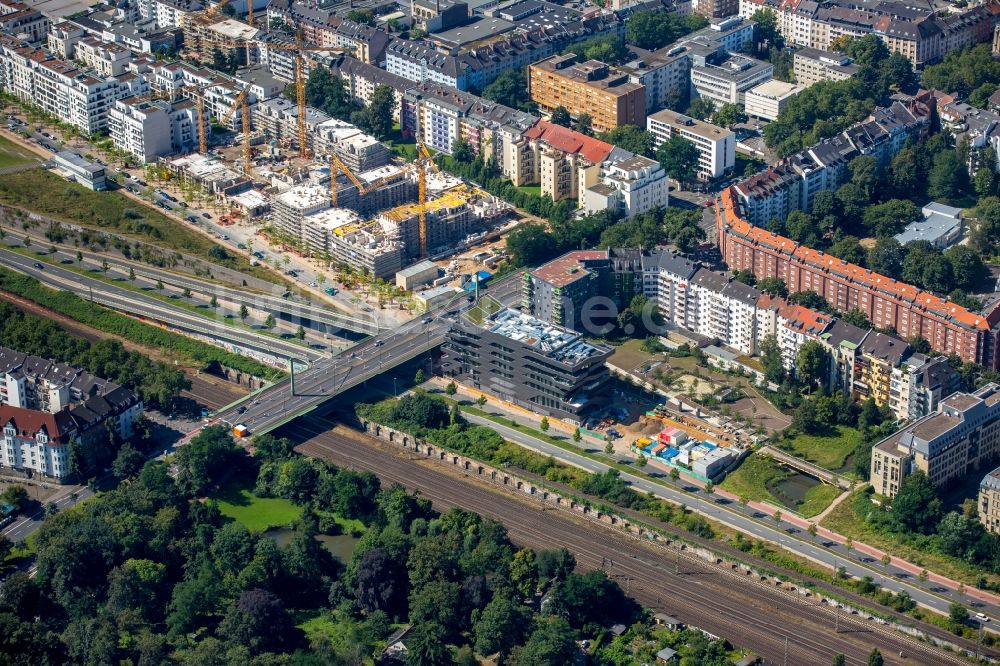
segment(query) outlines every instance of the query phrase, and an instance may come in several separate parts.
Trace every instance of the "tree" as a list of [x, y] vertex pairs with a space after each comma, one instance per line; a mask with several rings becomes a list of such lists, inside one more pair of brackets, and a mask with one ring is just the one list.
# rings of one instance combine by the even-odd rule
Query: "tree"
[[821, 382], [826, 370], [828, 357], [822, 344], [814, 340], [808, 340], [800, 346], [796, 356], [796, 372], [802, 380], [812, 384]]
[[218, 308], [218, 301], [216, 296], [212, 294], [210, 301], [210, 307], [214, 309]]
[[601, 140], [633, 153], [652, 158], [654, 138], [651, 132], [632, 125], [621, 125], [612, 130], [599, 134], [597, 138]]
[[980, 256], [971, 248], [966, 245], [956, 245], [944, 250], [944, 258], [950, 263], [954, 287], [968, 291], [976, 290], [986, 277], [987, 269]]
[[485, 607], [473, 627], [473, 634], [475, 638], [475, 649], [479, 654], [488, 655], [498, 652], [504, 657], [514, 646], [522, 643], [531, 627], [531, 612], [527, 607], [505, 594], [497, 594]]
[[877, 648], [873, 648], [872, 652], [869, 654], [868, 661], [868, 666], [884, 666], [884, 660], [880, 652]]
[[359, 606], [369, 613], [379, 610], [385, 612], [392, 617], [400, 614], [405, 609], [406, 595], [406, 574], [404, 565], [398, 562], [383, 548], [374, 548], [362, 554], [356, 568], [354, 579], [354, 594]]
[[416, 384], [422, 384], [426, 381], [426, 377], [425, 373], [423, 369], [418, 368], [416, 372], [415, 371], [414, 382]]
[[294, 627], [290, 616], [277, 596], [271, 592], [259, 589], [252, 589], [243, 592], [231, 605], [219, 627], [220, 634], [233, 644], [245, 647], [253, 654], [275, 651], [280, 651], [292, 638]]
[[935, 154], [932, 161], [933, 165], [928, 175], [928, 195], [936, 200], [952, 201], [959, 197], [967, 182], [968, 173], [959, 154], [956, 150], [944, 150]]
[[563, 617], [549, 615], [540, 617], [534, 630], [523, 646], [517, 647], [512, 651], [510, 662], [515, 666], [540, 666], [573, 663], [575, 654], [577, 650], [574, 631], [567, 621]]
[[269, 329], [273, 329], [275, 327], [276, 323], [275, 317], [270, 313], [268, 313], [263, 324], [265, 328]]
[[742, 106], [738, 104], [725, 103], [713, 114], [712, 119], [715, 124], [728, 128], [738, 124], [747, 122], [748, 118]]
[[858, 238], [854, 236], [844, 236], [832, 245], [828, 251], [830, 254], [850, 263], [858, 265], [864, 265], [867, 257], [867, 253], [860, 243]]
[[949, 620], [953, 623], [957, 625], [965, 624], [968, 620], [968, 611], [963, 605], [957, 602], [952, 602], [949, 606]]
[[554, 109], [551, 115], [550, 120], [553, 124], [560, 125], [564, 127], [570, 127], [572, 123], [572, 119], [567, 109], [560, 105]]
[[918, 470], [904, 478], [892, 503], [891, 516], [899, 531], [928, 534], [932, 532], [941, 516], [941, 502], [937, 495], [936, 488], [923, 471]]
[[541, 420], [539, 425], [540, 429], [544, 432], [548, 431], [550, 426], [549, 421], [547, 417], [543, 416]]
[[481, 394], [476, 400], [476, 404], [481, 407], [485, 405], [487, 401], [487, 399], [485, 395]]
[[130, 267], [129, 270], [128, 279], [133, 282], [135, 281], [136, 277], [136, 275], [134, 269]]
[[899, 242], [894, 237], [879, 237], [868, 252], [867, 265], [871, 270], [891, 278], [898, 279], [902, 272], [904, 258], [906, 254]]
[[296, 328], [295, 337], [300, 340], [304, 340], [306, 333], [304, 328], [301, 324]]
[[756, 287], [760, 290], [774, 295], [784, 297], [788, 295], [788, 291], [785, 283], [783, 279], [774, 277], [764, 277], [757, 281]]
[[250, 312], [246, 305], [240, 305], [239, 315], [240, 319], [245, 321], [249, 316]]
[[446, 385], [445, 389], [445, 393], [450, 396], [454, 396], [457, 392], [457, 385], [453, 380]]
[[612, 441], [608, 440], [605, 445], [604, 450], [605, 454], [610, 455], [614, 454], [614, 445]]
[[458, 162], [472, 162], [475, 156], [471, 146], [465, 138], [459, 138], [454, 141], [452, 145], [452, 158]]
[[516, 266], [526, 266], [541, 263], [555, 256], [559, 250], [558, 244], [552, 234], [541, 224], [531, 222], [519, 224], [507, 237], [506, 242], [507, 249], [510, 254], [510, 261]]
[[216, 425], [206, 427], [186, 445], [178, 449], [175, 459], [177, 485], [185, 492], [192, 496], [200, 495], [224, 475], [233, 469], [245, 455], [244, 451], [235, 445], [231, 435], [225, 426]]
[[838, 654], [833, 657], [832, 666], [846, 666], [846, 658], [844, 654]]
[[780, 346], [778, 342], [777, 337], [773, 334], [768, 334], [761, 341], [759, 351], [766, 378], [773, 382], [779, 382], [784, 378], [785, 370]]
[[452, 666], [453, 660], [445, 642], [445, 630], [438, 624], [431, 622], [417, 624], [407, 641], [406, 666]]
[[676, 134], [660, 145], [656, 152], [656, 158], [670, 177], [681, 182], [692, 180], [697, 172], [698, 161], [700, 153], [694, 143]]
[[384, 140], [392, 134], [395, 102], [394, 92], [392, 88], [386, 85], [377, 85], [372, 93], [367, 109], [367, 128], [377, 139]]
[[134, 448], [131, 444], [126, 442], [119, 450], [117, 455], [112, 465], [112, 470], [115, 476], [119, 479], [126, 479], [138, 474], [145, 462], [145, 456], [139, 451]]
[[573, 432], [572, 434], [572, 438], [574, 442], [580, 442], [582, 438], [581, 432], [579, 427], [576, 427]]
[[375, 24], [375, 20], [373, 12], [367, 9], [354, 9], [347, 12], [346, 17], [348, 20], [365, 25], [374, 26]]
[[587, 113], [581, 113], [577, 118], [574, 124], [574, 128], [576, 131], [589, 136], [592, 132], [592, 123], [593, 121], [591, 115]]
[[538, 585], [538, 570], [534, 551], [526, 548], [516, 552], [510, 564], [510, 579], [516, 591], [525, 599], [533, 598]]
[[484, 88], [482, 96], [487, 99], [509, 107], [525, 111], [534, 111], [536, 106], [526, 93], [527, 83], [524, 68], [508, 69]]
[[639, 454], [636, 459], [636, 466], [640, 468], [645, 467], [648, 462], [648, 460], [644, 454]]
[[711, 100], [703, 97], [699, 97], [691, 101], [687, 111], [687, 115], [700, 120], [708, 120], [714, 112], [714, 105]]

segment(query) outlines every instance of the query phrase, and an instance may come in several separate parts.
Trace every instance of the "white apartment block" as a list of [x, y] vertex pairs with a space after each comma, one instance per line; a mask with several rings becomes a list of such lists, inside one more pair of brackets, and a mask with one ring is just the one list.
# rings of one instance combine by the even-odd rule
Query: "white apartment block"
[[699, 96], [712, 100], [717, 107], [727, 103], [743, 104], [745, 91], [773, 79], [773, 66], [769, 63], [735, 53], [728, 53], [724, 59], [704, 59], [701, 64], [696, 62], [691, 71], [692, 96]]
[[193, 101], [185, 100], [172, 103], [166, 100], [127, 99], [118, 101], [110, 113], [108, 125], [111, 139], [116, 147], [127, 152], [145, 163], [151, 163], [164, 156], [195, 150], [198, 145], [197, 110]]
[[619, 161], [603, 164], [600, 169], [601, 177], [600, 182], [587, 188], [584, 194], [583, 206], [589, 214], [608, 209], [618, 209], [625, 212], [626, 218], [652, 210], [667, 207], [669, 203], [669, 192], [666, 173], [657, 161], [637, 155]]
[[296, 186], [272, 198], [272, 207], [275, 226], [283, 233], [295, 241], [300, 242], [305, 242], [305, 226], [303, 219], [332, 207], [329, 187], [315, 182], [311, 182]]
[[697, 176], [702, 181], [720, 177], [734, 168], [736, 137], [732, 131], [670, 110], [663, 110], [647, 117], [647, 130], [653, 134], [656, 148], [673, 136], [679, 136], [692, 142], [699, 151], [699, 156]]
[[32, 472], [56, 479], [64, 478], [70, 474], [70, 445], [77, 440], [77, 427], [68, 412], [49, 413], [0, 405], [0, 425], [3, 429], [0, 444], [0, 459], [3, 467]]

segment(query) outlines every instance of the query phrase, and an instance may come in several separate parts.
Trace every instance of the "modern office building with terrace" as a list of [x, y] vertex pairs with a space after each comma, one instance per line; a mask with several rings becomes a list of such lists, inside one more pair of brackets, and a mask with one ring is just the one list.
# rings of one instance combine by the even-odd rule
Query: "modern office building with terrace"
[[[459, 318], [447, 335], [442, 363], [443, 374], [457, 379], [473, 387], [536, 412], [578, 423], [582, 422], [588, 412], [605, 404], [608, 398], [610, 377], [605, 361], [612, 351], [609, 347], [586, 342], [580, 333], [544, 321], [512, 309], [501, 309], [476, 321], [471, 313]], [[472, 311], [482, 314], [481, 309]]]

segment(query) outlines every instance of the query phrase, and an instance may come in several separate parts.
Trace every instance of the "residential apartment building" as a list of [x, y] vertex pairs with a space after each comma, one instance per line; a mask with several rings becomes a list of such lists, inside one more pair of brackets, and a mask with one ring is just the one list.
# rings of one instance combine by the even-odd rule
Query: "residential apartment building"
[[332, 67], [332, 73], [340, 77], [344, 82], [346, 90], [355, 104], [366, 106], [371, 102], [375, 89], [379, 86], [387, 86], [393, 90], [394, 105], [393, 116], [396, 121], [400, 121], [401, 104], [403, 96], [407, 90], [413, 86], [413, 81], [389, 72], [381, 68], [348, 56], [344, 56], [335, 61]]
[[434, 82], [463, 91], [473, 89], [482, 90], [505, 71], [523, 69], [535, 62], [561, 52], [574, 43], [605, 35], [624, 36], [625, 24], [614, 14], [596, 13], [592, 16], [563, 22], [555, 30], [552, 24], [525, 25], [497, 38], [489, 43], [466, 49], [458, 48], [454, 54], [442, 52], [429, 45], [409, 40], [395, 39], [388, 46], [385, 53], [387, 71], [415, 82]]
[[704, 64], [705, 58], [723, 58], [726, 51], [740, 51], [754, 39], [755, 23], [731, 15], [727, 18], [712, 20], [708, 27], [690, 34], [656, 51], [651, 51], [629, 46], [636, 58], [620, 67], [628, 73], [631, 82], [644, 85], [648, 114], [670, 106], [674, 106], [689, 95], [691, 84], [691, 70], [694, 63]]
[[590, 186], [584, 191], [582, 205], [588, 215], [605, 210], [621, 211], [627, 218], [653, 210], [666, 208], [669, 203], [669, 190], [666, 172], [658, 161], [639, 155], [635, 155], [621, 160], [608, 162], [600, 166], [600, 181]]
[[656, 148], [673, 136], [679, 136], [692, 142], [698, 150], [699, 154], [697, 177], [701, 180], [709, 180], [723, 176], [734, 168], [736, 136], [732, 131], [670, 110], [663, 110], [648, 116], [646, 129], [653, 133]]
[[93, 71], [80, 70], [75, 64], [54, 58], [48, 52], [9, 38], [2, 38], [0, 42], [0, 86], [7, 92], [24, 101], [28, 102], [73, 125], [83, 134], [97, 134], [107, 131], [110, 111], [118, 99], [147, 92], [149, 87], [144, 77], [125, 74], [119, 77], [104, 77]]
[[[271, 99], [260, 101], [251, 108], [252, 123], [253, 127], [263, 132], [266, 138], [287, 147], [298, 148], [299, 139], [298, 128], [298, 106], [282, 97], [276, 97]], [[306, 133], [307, 149], [315, 155], [317, 151], [315, 146], [317, 127], [332, 120], [328, 115], [312, 107], [306, 107]]]
[[1000, 533], [1000, 467], [986, 474], [980, 484], [977, 501], [978, 518], [988, 532], [995, 534]]
[[568, 198], [580, 200], [588, 187], [597, 183], [600, 175], [600, 165], [614, 153], [624, 153], [610, 144], [544, 120], [540, 120], [522, 132], [498, 132], [498, 136], [504, 137], [495, 160], [501, 172], [517, 186], [540, 184], [542, 194], [549, 196], [556, 201]]
[[900, 485], [907, 476], [918, 470], [923, 471], [934, 485], [940, 487], [962, 479], [982, 469], [984, 465], [995, 460], [1000, 450], [1000, 385], [989, 384], [972, 393], [955, 393], [941, 401], [936, 412], [910, 423], [877, 444], [872, 451], [870, 479], [875, 492], [891, 499], [898, 493]]
[[304, 242], [305, 236], [303, 219], [331, 207], [331, 201], [329, 187], [315, 182], [308, 182], [296, 186], [272, 198], [272, 207], [274, 224], [277, 230], [297, 242]]
[[355, 174], [374, 169], [388, 164], [391, 158], [391, 152], [387, 146], [372, 136], [363, 132], [354, 125], [338, 119], [331, 119], [317, 124], [313, 141], [315, 153], [320, 156], [334, 153]]
[[595, 60], [579, 62], [575, 53], [552, 57], [530, 65], [528, 69], [528, 86], [531, 99], [537, 103], [541, 111], [550, 114], [558, 107], [564, 107], [574, 118], [586, 114], [591, 117], [593, 130], [600, 132], [609, 131], [621, 125], [643, 126], [646, 112], [645, 87], [630, 81], [627, 73]]
[[0, 32], [32, 44], [37, 44], [45, 40], [51, 25], [50, 19], [40, 11], [20, 2], [4, 3], [3, 10], [0, 14]]
[[859, 38], [869, 34], [877, 35], [891, 52], [903, 54], [917, 69], [939, 60], [950, 51], [990, 42], [1000, 14], [1000, 5], [993, 0], [961, 11], [940, 15], [931, 8], [890, 0], [859, 4], [835, 0], [831, 2], [777, 2], [773, 0], [739, 0], [739, 15], [747, 18], [760, 9], [768, 9], [776, 14], [779, 29], [787, 43], [828, 51], [832, 44], [843, 37]]
[[199, 16], [193, 15], [184, 19], [182, 26], [184, 49], [188, 57], [197, 61], [211, 63], [217, 52], [221, 52], [229, 61], [241, 66], [250, 66], [259, 60], [253, 45], [259, 32], [257, 28], [232, 18], [223, 18], [219, 20], [206, 22]]
[[570, 252], [535, 269], [523, 272], [522, 299], [522, 309], [543, 321], [580, 331], [584, 325], [584, 311], [590, 300], [609, 291], [609, 275], [611, 263], [608, 250], [580, 250]]
[[447, 334], [442, 361], [442, 373], [475, 388], [538, 413], [581, 423], [588, 413], [606, 404], [609, 397], [609, 374], [605, 362], [612, 350], [604, 346], [586, 342], [581, 334], [510, 309], [502, 309], [478, 323], [463, 315], [456, 322]]
[[749, 223], [743, 216], [735, 187], [723, 191], [716, 206], [718, 239], [722, 257], [731, 270], [750, 270], [757, 278], [774, 277], [784, 280], [790, 292], [810, 290], [822, 296], [838, 311], [860, 310], [877, 328], [893, 327], [902, 338], [918, 336], [927, 340], [933, 349], [944, 354], [956, 354], [964, 360], [995, 368], [998, 364], [996, 324], [1000, 321], [1000, 309], [995, 309], [985, 316], [975, 314], [958, 305], [931, 294], [804, 246]]
[[841, 53], [832, 52], [806, 47], [794, 50], [793, 59], [793, 74], [797, 85], [806, 88], [821, 81], [840, 81], [849, 78], [857, 73], [859, 68], [849, 57]]
[[437, 83], [423, 83], [407, 89], [403, 96], [401, 111], [401, 129], [405, 136], [417, 137], [427, 146], [439, 152], [450, 154], [456, 141], [464, 140], [474, 152], [488, 161], [496, 161], [503, 139], [500, 132], [504, 130], [511, 139], [538, 122], [538, 117]]
[[[125, 151], [143, 163], [151, 163], [162, 157], [196, 150], [198, 143], [198, 115], [195, 103], [190, 100], [171, 101], [130, 98], [116, 102], [108, 117], [109, 135], [116, 148]], [[206, 132], [210, 131], [205, 118]]]
[[366, 272], [376, 277], [388, 280], [403, 268], [405, 245], [396, 237], [386, 233], [380, 226], [368, 223], [345, 225], [334, 230], [329, 237], [331, 262], [345, 263], [357, 270]]
[[0, 408], [0, 425], [3, 429], [0, 444], [2, 467], [24, 472], [35, 473], [59, 480], [71, 475], [70, 446], [77, 438], [77, 426], [68, 412], [50, 413], [3, 405]]
[[777, 337], [782, 356], [783, 364], [787, 372], [793, 375], [797, 374], [796, 362], [799, 350], [806, 341], [817, 340], [825, 333], [834, 322], [834, 317], [799, 305], [788, 304], [778, 310]]
[[908, 139], [923, 136], [929, 129], [932, 110], [925, 98], [911, 98], [905, 103], [896, 100], [888, 107], [878, 108], [869, 118], [850, 127], [843, 132], [786, 158], [779, 163], [749, 177], [733, 187], [742, 204], [744, 217], [755, 226], [767, 226], [772, 219], [784, 220], [792, 210], [810, 211], [816, 194], [821, 191], [833, 191], [849, 178], [848, 164], [853, 157], [864, 155], [875, 157], [881, 167], [886, 166], [905, 144]]

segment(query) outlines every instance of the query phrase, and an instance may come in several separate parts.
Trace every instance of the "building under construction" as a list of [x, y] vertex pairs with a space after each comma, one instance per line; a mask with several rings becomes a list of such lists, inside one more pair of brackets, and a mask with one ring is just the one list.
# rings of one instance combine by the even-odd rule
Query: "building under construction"
[[[430, 256], [445, 255], [465, 244], [469, 237], [489, 230], [505, 220], [513, 208], [509, 204], [468, 186], [460, 185], [444, 192], [438, 197], [427, 201], [425, 206], [426, 224], [426, 246]], [[403, 262], [405, 266], [420, 256], [420, 203], [410, 203], [389, 210], [379, 215], [378, 220], [387, 235], [397, 238], [404, 246]]]

